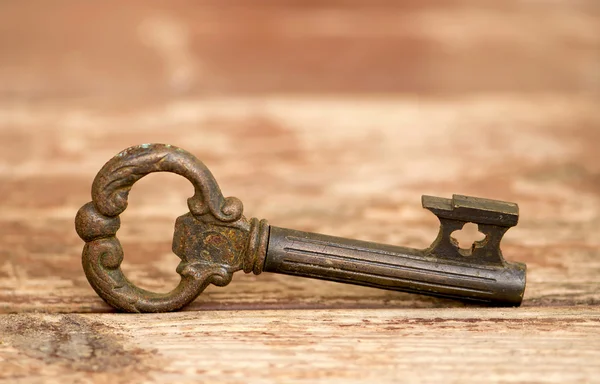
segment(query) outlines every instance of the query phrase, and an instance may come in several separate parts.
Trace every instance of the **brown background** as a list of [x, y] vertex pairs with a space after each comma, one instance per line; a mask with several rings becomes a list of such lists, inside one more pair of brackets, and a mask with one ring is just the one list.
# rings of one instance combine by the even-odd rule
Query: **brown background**
[[[600, 7], [595, 0], [565, 1], [271, 1], [79, 2], [1, 1], [0, 7], [0, 382], [217, 382], [341, 380], [345, 382], [482, 382], [580, 382], [598, 380], [600, 368]], [[185, 148], [209, 165], [225, 195], [235, 195], [245, 203], [247, 215], [267, 218], [274, 225], [414, 247], [426, 247], [437, 234], [437, 219], [419, 206], [422, 193], [447, 197], [458, 193], [517, 202], [521, 213], [520, 224], [508, 233], [503, 244], [505, 258], [528, 263], [528, 287], [520, 309], [485, 309], [453, 301], [276, 275], [237, 275], [227, 288], [210, 287], [182, 313], [152, 315], [116, 315], [89, 287], [80, 265], [81, 241], [74, 232], [73, 219], [78, 208], [88, 200], [91, 181], [104, 162], [122, 149], [145, 142], [165, 142]], [[144, 179], [134, 187], [119, 235], [126, 253], [123, 269], [140, 286], [166, 292], [177, 284], [177, 259], [170, 251], [174, 219], [184, 213], [193, 188], [177, 176], [160, 174]]]

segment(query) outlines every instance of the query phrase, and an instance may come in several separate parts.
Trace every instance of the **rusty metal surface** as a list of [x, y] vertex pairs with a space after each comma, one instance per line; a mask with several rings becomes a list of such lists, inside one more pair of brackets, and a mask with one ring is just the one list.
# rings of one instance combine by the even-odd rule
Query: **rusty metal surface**
[[[118, 309], [131, 312], [159, 312], [177, 310], [193, 301], [209, 284], [224, 286], [231, 282], [233, 272], [241, 270], [258, 274], [264, 271], [295, 275], [435, 296], [471, 300], [498, 305], [520, 305], [525, 287], [525, 264], [509, 263], [503, 259], [499, 246], [503, 235], [511, 227], [517, 224], [518, 208], [516, 204], [457, 195], [451, 199], [423, 196], [423, 206], [439, 217], [441, 224], [438, 236], [429, 248], [422, 250], [372, 243], [274, 227], [270, 228], [266, 220], [245, 219], [241, 201], [234, 197], [225, 198], [209, 169], [191, 154], [174, 146], [159, 144], [145, 144], [124, 150], [108, 162], [97, 175], [92, 186], [92, 202], [85, 204], [79, 211], [75, 220], [77, 233], [86, 242], [82, 258], [85, 273], [94, 290], [108, 303]], [[181, 260], [177, 270], [181, 277], [179, 285], [169, 293], [161, 294], [141, 289], [130, 282], [121, 271], [123, 251], [116, 234], [120, 226], [119, 215], [126, 209], [129, 191], [136, 181], [152, 172], [171, 172], [186, 177], [194, 186], [196, 194], [187, 201], [190, 212], [177, 218], [172, 250]], [[451, 234], [470, 222], [476, 223], [486, 238], [473, 244], [470, 249], [461, 249]]]
[[[101, 170], [93, 182], [92, 191], [93, 201], [83, 206], [76, 216], [76, 231], [86, 243], [83, 252], [82, 260], [85, 273], [94, 290], [109, 304], [119, 309], [130, 312], [161, 312], [179, 309], [192, 301], [211, 283], [218, 286], [227, 285], [231, 280], [233, 272], [240, 270], [258, 273], [262, 271], [265, 239], [268, 226], [265, 221], [247, 220], [243, 215], [243, 206], [240, 200], [234, 197], [224, 198], [214, 178], [206, 166], [186, 151], [169, 145], [146, 144], [124, 150], [108, 162]], [[182, 260], [177, 269], [182, 279], [175, 289], [164, 295], [141, 289], [130, 282], [122, 272], [120, 267], [123, 260], [123, 251], [116, 234], [120, 226], [119, 216], [127, 207], [127, 200], [130, 189], [136, 181], [152, 172], [172, 172], [185, 177], [194, 185], [195, 193], [188, 201], [189, 213], [177, 219], [173, 250]]]

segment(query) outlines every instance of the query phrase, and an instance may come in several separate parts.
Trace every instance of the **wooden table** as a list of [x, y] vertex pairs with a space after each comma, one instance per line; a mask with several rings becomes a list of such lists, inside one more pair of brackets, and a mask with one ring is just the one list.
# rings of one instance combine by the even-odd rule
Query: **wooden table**
[[[597, 0], [570, 2], [495, 1], [369, 2], [255, 2], [251, 8], [243, 2], [98, 3], [68, 1], [56, 2], [4, 2], [0, 4], [0, 356], [0, 381], [8, 383], [129, 382], [434, 382], [591, 382], [600, 380], [600, 12]], [[505, 258], [528, 263], [528, 283], [521, 308], [483, 308], [454, 301], [278, 275], [238, 275], [227, 288], [211, 287], [181, 313], [133, 315], [116, 313], [90, 289], [79, 262], [83, 243], [74, 232], [73, 218], [79, 207], [90, 199], [90, 182], [105, 161], [124, 148], [145, 142], [165, 142], [185, 148], [208, 164], [226, 196], [235, 195], [244, 202], [247, 215], [268, 219], [273, 225], [413, 247], [426, 247], [437, 234], [437, 219], [419, 206], [422, 193], [447, 197], [457, 193], [518, 202], [521, 223], [509, 231], [502, 245]], [[170, 253], [174, 219], [185, 212], [192, 187], [177, 176], [161, 174], [144, 179], [134, 186], [119, 235], [125, 249], [124, 271], [139, 286], [164, 292], [177, 285], [177, 258]]]

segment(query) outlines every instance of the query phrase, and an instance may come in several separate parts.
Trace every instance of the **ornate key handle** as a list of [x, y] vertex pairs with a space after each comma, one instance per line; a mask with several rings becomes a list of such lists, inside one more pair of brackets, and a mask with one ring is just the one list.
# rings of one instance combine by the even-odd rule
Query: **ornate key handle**
[[[261, 273], [265, 255], [268, 232], [268, 222], [255, 219], [247, 220], [243, 215], [243, 203], [235, 197], [224, 198], [214, 177], [204, 164], [186, 151], [169, 145], [146, 144], [127, 149], [113, 158], [100, 170], [92, 185], [92, 202], [86, 204], [79, 211], [75, 220], [77, 233], [86, 243], [83, 251], [82, 260], [85, 273], [94, 290], [109, 304], [119, 309], [130, 312], [162, 312], [176, 310], [190, 303], [211, 283], [220, 286], [226, 286], [231, 280], [233, 272], [240, 270], [257, 274]], [[120, 267], [123, 257], [123, 251], [116, 234], [120, 226], [119, 215], [127, 208], [129, 192], [135, 182], [152, 172], [172, 172], [187, 178], [195, 188], [195, 195], [187, 200], [190, 212], [177, 220], [173, 250], [182, 260], [177, 269], [182, 279], [173, 291], [163, 294], [147, 291], [132, 284], [123, 274]], [[201, 250], [196, 253], [189, 250]]]
[[[475, 301], [492, 305], [519, 306], [525, 289], [526, 264], [505, 261], [500, 250], [500, 243], [505, 232], [518, 223], [518, 206], [513, 203], [456, 195], [451, 199], [423, 196], [422, 205], [440, 219], [439, 235], [427, 249], [417, 249], [353, 240], [270, 226], [263, 220], [244, 218], [242, 202], [234, 197], [224, 198], [213, 176], [203, 163], [187, 152], [169, 145], [149, 144], [127, 149], [110, 160], [97, 175], [92, 186], [92, 201], [81, 208], [76, 216], [76, 228], [79, 235], [86, 243], [82, 258], [84, 270], [91, 285], [102, 298], [116, 308], [131, 312], [161, 312], [179, 309], [194, 300], [210, 283], [220, 286], [228, 285], [235, 271], [259, 274], [264, 271], [321, 279], [413, 293]], [[116, 235], [120, 225], [119, 216], [126, 208], [128, 193], [137, 180], [152, 172], [172, 172], [186, 177], [195, 187], [195, 195], [187, 200], [190, 212], [177, 218], [172, 250], [182, 260], [177, 268], [182, 280], [173, 291], [162, 295], [134, 286], [123, 274], [120, 267], [124, 254]], [[470, 222], [476, 223], [486, 238], [474, 243], [470, 249], [461, 249], [451, 234]]]

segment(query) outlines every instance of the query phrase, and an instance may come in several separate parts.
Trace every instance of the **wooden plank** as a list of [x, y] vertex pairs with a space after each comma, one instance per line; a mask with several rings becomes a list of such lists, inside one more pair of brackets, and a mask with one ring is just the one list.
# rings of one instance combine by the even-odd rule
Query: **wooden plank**
[[525, 309], [452, 309], [273, 311], [214, 311], [198, 313], [148, 314], [140, 315], [9, 315], [0, 317], [0, 330], [5, 335], [0, 350], [0, 378], [7, 382], [60, 383], [78, 380], [82, 382], [224, 382], [228, 383], [284, 381], [288, 382], [341, 381], [351, 383], [374, 382], [459, 382], [463, 383], [498, 382], [590, 382], [600, 374], [600, 310], [596, 307], [579, 308]]
[[560, 2], [472, 0], [379, 2], [357, 1], [348, 3], [331, 0], [311, 3], [262, 1], [249, 6], [239, 1], [220, 2], [214, 1], [188, 2], [180, 0], [163, 4], [138, 0], [122, 2], [76, 2], [62, 0], [51, 7], [42, 2], [30, 2], [26, 5], [10, 2], [0, 3], [0, 24], [6, 33], [0, 34], [0, 57], [4, 65], [1, 73], [0, 94], [6, 97], [77, 97], [132, 98], [200, 94], [243, 93], [372, 93], [419, 92], [448, 95], [463, 92], [581, 92], [596, 92], [600, 84], [596, 68], [600, 58], [599, 43], [600, 5], [594, 0]]
[[[373, 100], [354, 98], [336, 99], [266, 98], [194, 100], [176, 101], [154, 112], [134, 109], [124, 116], [109, 107], [94, 112], [79, 106], [80, 123], [69, 127], [68, 120], [77, 106], [26, 107], [3, 118], [1, 133], [43, 151], [7, 151], [14, 165], [0, 169], [3, 181], [0, 191], [2, 246], [0, 312], [31, 311], [86, 312], [109, 309], [90, 288], [81, 271], [79, 256], [82, 246], [73, 229], [73, 213], [89, 199], [90, 180], [104, 162], [121, 149], [142, 140], [171, 143], [185, 147], [208, 163], [226, 195], [234, 194], [242, 199], [248, 215], [267, 218], [275, 225], [407, 246], [425, 247], [436, 237], [437, 219], [419, 206], [421, 193], [450, 197], [453, 192], [519, 202], [521, 215], [519, 225], [509, 231], [503, 246], [505, 258], [524, 261], [529, 265], [528, 284], [524, 305], [598, 305], [599, 243], [596, 231], [600, 209], [595, 175], [599, 172], [595, 145], [600, 123], [593, 98], [539, 97], [535, 99], [514, 97], [504, 103], [494, 97], [460, 100], [431, 100], [426, 103], [404, 98]], [[125, 268], [135, 282], [149, 288], [166, 290], [178, 283], [175, 268], [179, 260], [169, 252], [174, 219], [187, 211], [185, 200], [192, 192], [186, 181], [175, 176], [152, 175], [135, 186], [119, 235], [126, 249]], [[224, 307], [237, 308], [252, 306], [286, 308], [334, 306], [442, 306], [458, 304], [369, 289], [265, 274], [257, 277], [240, 276], [226, 289], [210, 288], [191, 309]], [[354, 121], [369, 121], [369, 130], [361, 130]], [[155, 127], [177, 125], [177, 130], [160, 130]], [[421, 126], [431, 121], [418, 131], [396, 127]], [[505, 116], [499, 130], [497, 114]], [[129, 127], [131, 134], [121, 134], [122, 127]], [[471, 116], [468, 123], [456, 116]], [[153, 124], [146, 122], [150, 112]]]

